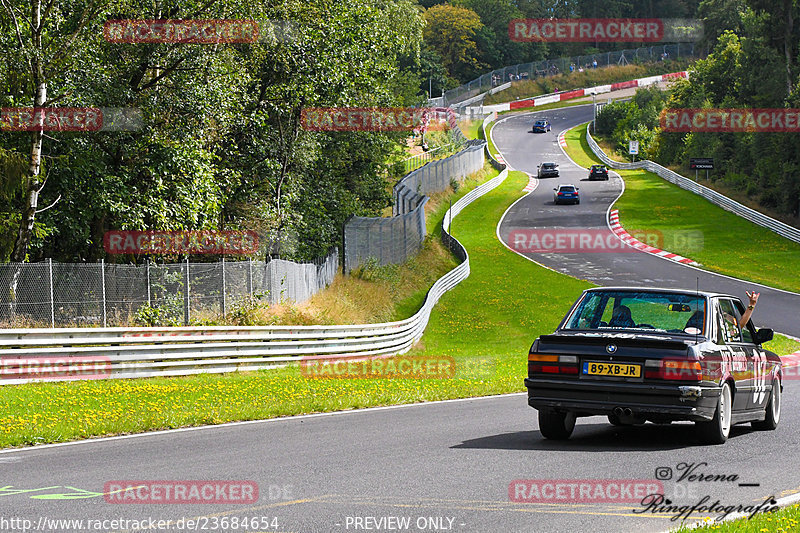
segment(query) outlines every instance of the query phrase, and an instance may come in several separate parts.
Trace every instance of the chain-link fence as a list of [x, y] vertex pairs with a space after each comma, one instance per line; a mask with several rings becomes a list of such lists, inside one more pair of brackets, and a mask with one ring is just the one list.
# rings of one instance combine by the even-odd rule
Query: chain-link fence
[[[346, 222], [344, 230], [344, 270], [347, 274], [371, 259], [380, 265], [402, 263], [419, 251], [426, 235], [424, 206], [428, 199], [426, 195], [445, 190], [453, 180], [465, 177], [483, 168], [484, 163], [483, 140], [466, 140], [464, 149], [452, 156], [428, 164], [408, 174], [395, 185], [393, 193], [394, 198], [393, 217], [352, 217]], [[459, 130], [454, 134], [463, 138], [463, 134]]]
[[210, 263], [145, 264], [141, 265], [98, 263], [60, 263], [49, 261], [38, 263], [0, 263], [0, 326], [110, 326], [131, 324], [136, 316], [174, 325], [189, 324], [193, 319], [226, 314], [244, 299], [255, 298], [274, 304], [285, 301], [302, 302], [332, 282], [338, 268], [338, 250], [333, 250], [329, 255], [312, 263], [301, 264], [279, 259], [268, 261], [222, 261]]
[[692, 43], [661, 45], [642, 48], [560, 58], [510, 66], [495, 70], [461, 86], [445, 92], [443, 99], [434, 99], [440, 106], [451, 106], [480, 94], [510, 81], [534, 79], [570, 71], [570, 65], [576, 70], [613, 65], [624, 65], [637, 62], [656, 61], [663, 59], [694, 58], [701, 57], [702, 51]]
[[482, 151], [484, 142], [472, 140], [467, 142], [463, 150], [453, 156], [431, 162], [403, 177], [393, 188], [394, 203], [393, 210], [393, 215], [401, 215], [416, 209], [419, 203], [416, 197], [443, 191], [450, 185], [452, 181], [469, 175], [481, 169], [484, 163], [484, 155]]

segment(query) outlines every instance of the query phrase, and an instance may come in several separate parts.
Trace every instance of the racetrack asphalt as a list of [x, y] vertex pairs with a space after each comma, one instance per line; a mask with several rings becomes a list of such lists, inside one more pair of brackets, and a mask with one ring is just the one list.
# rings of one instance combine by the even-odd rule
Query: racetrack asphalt
[[[791, 489], [800, 490], [796, 455], [790, 452], [800, 437], [800, 414], [794, 407], [799, 385], [794, 381], [786, 383], [783, 419], [775, 432], [755, 432], [747, 426], [735, 426], [726, 445], [699, 446], [690, 423], [616, 428], [601, 417], [580, 419], [572, 438], [564, 443], [541, 439], [534, 410], [527, 407], [524, 394], [347, 412], [159, 433], [0, 453], [2, 516], [24, 517], [36, 525], [40, 519], [163, 519], [198, 518], [205, 521], [250, 517], [277, 518], [277, 528], [219, 528], [212, 531], [274, 531], [293, 532], [366, 531], [354, 526], [356, 518], [409, 517], [409, 528], [379, 528], [371, 531], [540, 532], [576, 532], [663, 531], [675, 526], [670, 514], [642, 513], [645, 507], [634, 503], [575, 503], [560, 500], [547, 503], [518, 503], [510, 501], [508, 489], [513, 480], [575, 480], [588, 479], [655, 480], [672, 472], [672, 480], [663, 480], [664, 492], [680, 505], [692, 505], [707, 495], [725, 505], [752, 505]], [[101, 494], [106, 483], [113, 480], [253, 480], [259, 485], [259, 499], [256, 503], [182, 504], [109, 503]], [[683, 463], [696, 465], [694, 473], [724, 475], [728, 482], [677, 481]], [[36, 499], [44, 494], [78, 494], [78, 489], [96, 494], [76, 499]], [[429, 527], [428, 518], [442, 518], [444, 527]], [[13, 489], [40, 489], [25, 493], [8, 494]], [[119, 527], [102, 531], [131, 529]]]
[[[492, 131], [492, 139], [512, 168], [535, 175], [539, 163], [549, 161], [559, 163], [560, 177], [542, 179], [535, 190], [514, 204], [505, 215], [499, 229], [500, 236], [507, 245], [513, 245], [509, 237], [513, 231], [523, 229], [567, 228], [578, 229], [591, 228], [605, 234], [611, 232], [606, 223], [607, 210], [623, 189], [621, 178], [612, 171], [609, 181], [588, 181], [588, 170], [578, 166], [563, 153], [557, 142], [558, 133], [592, 119], [592, 105], [587, 105], [508, 116], [498, 121]], [[732, 294], [747, 302], [745, 290], [755, 290], [762, 293], [752, 319], [756, 325], [798, 337], [800, 333], [800, 322], [797, 318], [800, 307], [800, 295], [724, 276], [673, 262], [629, 248], [630, 253], [521, 253], [536, 262], [560, 272], [604, 286], [651, 286], [694, 290], [699, 285], [700, 290]], [[579, 205], [553, 205], [553, 186], [571, 182], [580, 188], [581, 201]], [[529, 132], [534, 117], [547, 117], [553, 125], [551, 133], [537, 134]], [[754, 246], [758, 243], [732, 243], [732, 246]], [[523, 252], [525, 247], [516, 247]]]

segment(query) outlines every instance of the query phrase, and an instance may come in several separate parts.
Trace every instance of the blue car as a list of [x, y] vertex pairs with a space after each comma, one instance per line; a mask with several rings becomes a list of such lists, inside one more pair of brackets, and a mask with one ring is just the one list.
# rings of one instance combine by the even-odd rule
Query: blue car
[[551, 125], [548, 120], [541, 119], [535, 121], [532, 128], [532, 132], [537, 133], [545, 133], [551, 131]]
[[564, 184], [566, 185], [561, 185], [553, 189], [555, 191], [553, 198], [554, 204], [569, 203], [580, 204], [579, 190], [580, 189], [571, 184]]

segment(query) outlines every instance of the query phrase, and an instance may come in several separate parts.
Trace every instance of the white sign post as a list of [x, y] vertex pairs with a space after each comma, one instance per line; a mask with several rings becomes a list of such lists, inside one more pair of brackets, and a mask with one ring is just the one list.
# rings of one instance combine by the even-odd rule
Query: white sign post
[[635, 141], [631, 140], [630, 142], [629, 140], [629, 154], [632, 155], [632, 162], [635, 162], [635, 155], [639, 153], [639, 141]]

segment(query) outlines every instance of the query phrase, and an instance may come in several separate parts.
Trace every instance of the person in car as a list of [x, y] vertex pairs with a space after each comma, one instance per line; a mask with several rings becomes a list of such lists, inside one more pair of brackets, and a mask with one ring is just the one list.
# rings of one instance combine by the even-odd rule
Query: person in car
[[630, 308], [624, 305], [620, 305], [614, 309], [613, 313], [608, 325], [609, 327], [624, 328], [635, 327], [635, 323], [632, 318]]

